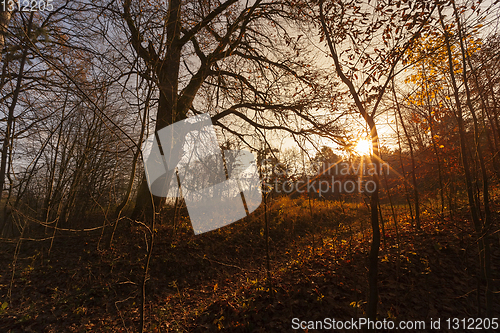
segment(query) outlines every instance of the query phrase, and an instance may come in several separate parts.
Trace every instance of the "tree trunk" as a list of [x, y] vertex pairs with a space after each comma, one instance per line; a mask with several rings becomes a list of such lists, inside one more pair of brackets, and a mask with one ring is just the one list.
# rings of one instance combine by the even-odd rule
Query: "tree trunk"
[[341, 67], [340, 62], [327, 27], [323, 11], [323, 3], [320, 1], [320, 17], [323, 31], [325, 35], [329, 50], [334, 61], [335, 70], [337, 74], [348, 88], [350, 93], [353, 98], [359, 113], [363, 118], [370, 130], [370, 134], [372, 146], [372, 153], [370, 157], [370, 162], [374, 164], [376, 171], [373, 176], [373, 180], [375, 187], [370, 199], [371, 222], [372, 232], [372, 241], [369, 256], [369, 270], [368, 275], [369, 291], [369, 295], [366, 313], [368, 318], [372, 320], [376, 320], [378, 300], [378, 257], [380, 245], [380, 234], [378, 214], [379, 194], [379, 177], [380, 167], [379, 140], [376, 125], [373, 117], [375, 113], [376, 105], [371, 115], [365, 108], [361, 101], [352, 81], [346, 77]]
[[[412, 180], [414, 196], [415, 204], [415, 219], [416, 229], [419, 230], [421, 226], [420, 225], [420, 207], [419, 194], [417, 186], [416, 175], [415, 159], [414, 154], [414, 149], [412, 141], [402, 117], [402, 115], [397, 98], [395, 102], [396, 104], [396, 108], [408, 143], [410, 151], [410, 155], [412, 167]], [[394, 97], [395, 97], [394, 86], [394, 81], [392, 85]]]
[[[468, 155], [466, 147], [466, 132], [463, 117], [463, 113], [457, 84], [454, 71], [453, 57], [451, 49], [450, 39], [448, 31], [445, 25], [441, 6], [437, 9], [439, 10], [440, 22], [444, 32], [445, 44], [447, 51], [449, 71], [456, 105], [456, 117], [458, 124], [462, 162], [464, 169], [465, 180], [470, 210], [474, 228], [477, 234], [481, 236], [482, 228], [479, 213], [473, 191], [472, 176], [468, 159]], [[482, 256], [484, 252], [484, 243], [482, 239], [478, 242], [480, 257], [480, 271], [482, 275], [485, 264]], [[480, 291], [478, 287], [478, 296]], [[478, 304], [479, 310], [480, 308], [480, 304]]]
[[[153, 59], [146, 59], [154, 71], [158, 82], [157, 84], [160, 92], [158, 108], [155, 127], [155, 132], [180, 120], [185, 118], [185, 114], [178, 112], [177, 108], [178, 102], [178, 84], [182, 45], [179, 44], [181, 26], [180, 18], [181, 0], [173, 0], [169, 2], [169, 16], [166, 23], [167, 37], [167, 46], [168, 50], [164, 59], [160, 60], [161, 64], [157, 64], [153, 63]], [[151, 202], [151, 195], [147, 183], [146, 175], [143, 174], [141, 183], [138, 190], [134, 209], [132, 215], [132, 219], [136, 219], [144, 213], [146, 216], [153, 213], [153, 206], [159, 209], [161, 205], [162, 198], [157, 197], [153, 197], [154, 202]], [[158, 143], [162, 152], [161, 142]], [[150, 53], [154, 53], [153, 49]]]
[[[472, 104], [468, 82], [466, 61], [469, 57], [465, 50], [460, 21], [458, 15], [455, 3], [453, 4], [454, 13], [458, 28], [458, 33], [462, 57], [462, 68], [463, 82], [466, 92], [466, 99], [467, 105], [471, 113], [473, 119], [475, 147], [479, 161], [483, 185], [483, 201], [485, 214], [480, 236], [483, 250], [482, 257], [484, 265], [482, 274], [486, 283], [486, 316], [491, 318], [493, 305], [492, 302], [493, 298], [492, 289], [491, 265], [489, 237], [490, 233], [491, 214], [489, 200], [489, 186], [487, 173], [482, 149], [480, 139], [479, 127], [475, 110]], [[472, 64], [468, 61], [472, 71], [473, 71]]]
[[424, 62], [422, 62], [422, 73], [424, 77], [425, 97], [426, 95], [427, 108], [429, 120], [429, 126], [433, 150], [435, 154], [437, 163], [438, 171], [438, 178], [440, 190], [441, 214], [442, 217], [444, 214], [444, 190], [442, 173], [440, 157], [435, 138], [433, 122], [433, 117], [431, 103], [427, 81], [425, 69]]
[[372, 233], [372, 241], [369, 256], [369, 270], [368, 274], [369, 286], [369, 295], [367, 309], [367, 317], [372, 320], [376, 320], [378, 300], [378, 257], [380, 245], [380, 233], [378, 216], [379, 194], [379, 179], [378, 175], [380, 171], [380, 165], [378, 161], [379, 151], [378, 133], [373, 119], [370, 117], [366, 119], [370, 127], [372, 142], [372, 151], [371, 162], [376, 164], [376, 172], [373, 176], [373, 180], [375, 183], [375, 189], [370, 198], [371, 219]]
[[[14, 124], [14, 110], [17, 104], [18, 99], [21, 88], [21, 84], [23, 79], [24, 69], [25, 64], [29, 47], [29, 41], [25, 41], [22, 57], [20, 62], [18, 75], [17, 79], [16, 86], [8, 112], [5, 137], [3, 141], [2, 150], [2, 154], [0, 162], [0, 198], [3, 191], [5, 180], [6, 168], [7, 164], [9, 147], [11, 144], [14, 138], [13, 128]], [[31, 12], [26, 32], [27, 36], [31, 36], [31, 32], [33, 17], [33, 12]], [[1, 13], [0, 17], [5, 16], [6, 11]], [[3, 38], [0, 42], [1, 42], [0, 47], [4, 46], [3, 45]], [[3, 22], [0, 22], [0, 29], [2, 29], [1, 24]], [[10, 13], [8, 16], [10, 17]]]

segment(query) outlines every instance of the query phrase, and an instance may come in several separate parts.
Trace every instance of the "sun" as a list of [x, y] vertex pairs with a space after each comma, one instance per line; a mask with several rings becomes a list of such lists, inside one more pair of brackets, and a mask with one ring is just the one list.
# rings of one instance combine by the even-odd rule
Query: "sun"
[[356, 144], [355, 149], [354, 147], [354, 152], [361, 156], [365, 155], [369, 155], [371, 151], [371, 141], [364, 139], [359, 139]]

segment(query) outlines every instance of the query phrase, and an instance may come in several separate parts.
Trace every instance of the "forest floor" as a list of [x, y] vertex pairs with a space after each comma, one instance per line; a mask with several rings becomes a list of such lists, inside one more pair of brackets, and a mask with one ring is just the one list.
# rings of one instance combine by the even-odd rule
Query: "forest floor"
[[[367, 258], [370, 246], [367, 214], [358, 207], [327, 206], [308, 217], [306, 201], [297, 204], [308, 224], [295, 217], [286, 216], [288, 202], [273, 207], [269, 214], [270, 279], [266, 270], [266, 254], [265, 231], [262, 215], [195, 237], [185, 217], [175, 230], [167, 224], [157, 225], [146, 289], [144, 320], [146, 332], [292, 332], [292, 320], [321, 321], [325, 318], [340, 320], [364, 317], [367, 298]], [[1, 240], [0, 245], [0, 332], [139, 332], [142, 280], [147, 251], [145, 227], [121, 221], [111, 249], [99, 249], [98, 244], [101, 232], [57, 232], [49, 257], [50, 239], [38, 241]], [[378, 320], [425, 320], [427, 332], [431, 320], [441, 319], [441, 332], [447, 332], [445, 322], [446, 318], [472, 318], [485, 317], [484, 309], [478, 311], [478, 250], [470, 222], [465, 213], [442, 219], [425, 214], [421, 231], [416, 232], [409, 222], [400, 221], [397, 235], [392, 222], [386, 221], [385, 235], [379, 258], [379, 297]], [[492, 268], [496, 282], [500, 281], [500, 239], [495, 236], [492, 246]], [[494, 294], [493, 317], [500, 317], [500, 294]]]

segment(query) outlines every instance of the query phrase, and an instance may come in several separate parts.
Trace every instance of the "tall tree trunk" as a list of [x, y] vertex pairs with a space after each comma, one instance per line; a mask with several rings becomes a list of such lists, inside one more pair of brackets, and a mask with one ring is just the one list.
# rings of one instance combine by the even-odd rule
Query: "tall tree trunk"
[[[398, 126], [398, 113], [396, 110], [395, 117], [395, 121], [397, 137], [398, 138], [399, 158], [400, 164], [403, 177], [403, 183], [405, 191], [405, 196], [409, 209], [409, 213], [411, 220], [412, 225], [414, 225], [413, 209], [407, 184], [407, 178], [405, 169], [402, 157], [402, 152], [401, 137], [400, 132]], [[393, 86], [394, 99], [395, 98], [396, 99], [395, 91]]]
[[[479, 161], [483, 185], [483, 202], [485, 213], [484, 219], [480, 234], [479, 236], [483, 245], [483, 250], [482, 257], [484, 265], [483, 272], [486, 285], [486, 312], [487, 317], [491, 317], [493, 304], [492, 303], [493, 298], [492, 289], [491, 265], [489, 237], [490, 233], [491, 214], [489, 200], [489, 186], [488, 179], [483, 152], [480, 141], [480, 132], [477, 118], [475, 110], [472, 104], [467, 75], [467, 67], [466, 62], [469, 57], [464, 45], [464, 41], [461, 29], [462, 29], [455, 3], [453, 3], [454, 14], [458, 29], [458, 35], [460, 43], [460, 47], [462, 56], [462, 68], [463, 82], [466, 93], [466, 102], [473, 119], [475, 147]], [[471, 62], [469, 62], [472, 72], [473, 70]]]
[[371, 320], [375, 320], [377, 315], [378, 295], [378, 259], [380, 244], [380, 233], [378, 216], [379, 194], [379, 179], [380, 165], [378, 157], [379, 155], [379, 144], [378, 133], [373, 119], [370, 117], [366, 119], [370, 127], [372, 143], [372, 151], [371, 162], [376, 165], [376, 172], [373, 176], [373, 180], [375, 184], [375, 190], [371, 195], [370, 201], [372, 236], [372, 241], [369, 256], [369, 270], [368, 274], [369, 286], [369, 294], [367, 311], [367, 315]]
[[[110, 235], [106, 243], [106, 247], [109, 249], [111, 247], [113, 240], [121, 214], [124, 208], [128, 202], [130, 198], [132, 191], [135, 178], [137, 165], [139, 157], [141, 154], [141, 146], [143, 141], [146, 128], [146, 120], [149, 113], [149, 105], [152, 91], [152, 87], [150, 84], [148, 92], [145, 103], [145, 107], [142, 118], [141, 123], [141, 128], [137, 150], [134, 154], [132, 162], [132, 168], [130, 173], [129, 182], [127, 188], [126, 193], [121, 203], [117, 207], [114, 212], [113, 219], [115, 219], [113, 230]], [[132, 216], [132, 219], [137, 219], [140, 212], [137, 211], [139, 207], [136, 202]], [[148, 200], [149, 203], [152, 200]], [[143, 184], [141, 182], [141, 187]], [[144, 204], [147, 205], [147, 202]], [[143, 194], [144, 196], [147, 194]], [[103, 231], [104, 234], [104, 228]]]
[[480, 231], [480, 222], [474, 197], [472, 185], [472, 176], [470, 171], [470, 167], [468, 159], [468, 155], [466, 147], [467, 143], [466, 132], [463, 117], [463, 113], [458, 88], [456, 81], [454, 72], [453, 57], [451, 50], [450, 37], [447, 29], [444, 23], [441, 6], [439, 6], [439, 12], [441, 25], [444, 30], [445, 44], [447, 50], [449, 71], [456, 105], [456, 117], [458, 125], [460, 141], [461, 154], [464, 171], [467, 193], [473, 222], [475, 227]]
[[415, 217], [416, 227], [419, 231], [420, 227], [420, 205], [419, 194], [417, 186], [416, 175], [415, 159], [414, 154], [414, 149], [412, 141], [407, 129], [404, 121], [402, 115], [395, 93], [394, 88], [394, 79], [392, 85], [393, 93], [395, 98], [396, 108], [397, 111], [409, 146], [410, 154], [412, 169], [412, 180], [414, 196], [415, 204]]
[[[14, 138], [13, 128], [14, 124], [14, 111], [16, 107], [19, 96], [21, 89], [21, 84], [23, 79], [24, 69], [30, 43], [26, 39], [21, 60], [20, 62], [18, 75], [15, 90], [12, 99], [11, 104], [9, 107], [6, 128], [5, 137], [3, 141], [2, 150], [2, 154], [0, 162], [0, 198], [3, 191], [5, 180], [6, 168], [7, 164], [9, 147], [11, 144]], [[31, 32], [33, 17], [33, 12], [31, 12], [26, 32], [26, 36], [30, 36]]]
[[441, 163], [436, 141], [435, 136], [432, 109], [428, 86], [425, 69], [424, 62], [422, 62], [422, 71], [424, 78], [424, 82], [425, 92], [429, 122], [429, 126], [431, 138], [433, 149], [436, 159], [438, 170], [438, 178], [440, 190], [441, 214], [442, 217], [444, 213], [444, 190]]
[[[185, 118], [185, 114], [177, 111], [178, 101], [178, 85], [182, 45], [179, 44], [181, 25], [180, 17], [181, 9], [181, 0], [173, 0], [169, 2], [169, 12], [168, 19], [166, 23], [167, 37], [167, 52], [164, 60], [156, 59], [158, 63], [154, 63], [154, 59], [149, 59], [150, 64], [156, 75], [158, 88], [160, 93], [155, 128], [155, 132], [180, 120]], [[143, 174], [137, 195], [134, 209], [132, 215], [132, 219], [136, 219], [144, 213], [146, 217], [153, 213], [153, 206], [160, 209], [162, 198], [153, 197], [153, 203], [147, 183], [146, 175]], [[154, 57], [158, 57], [150, 45], [149, 47], [150, 51], [149, 56]], [[130, 6], [130, 0], [123, 5]], [[162, 152], [161, 142], [158, 143]], [[125, 10], [128, 10], [126, 6]]]
[[[473, 191], [473, 187], [472, 176], [469, 163], [467, 149], [465, 124], [464, 123], [462, 106], [461, 104], [458, 87], [456, 81], [454, 69], [453, 58], [451, 47], [450, 38], [447, 27], [445, 25], [441, 6], [438, 7], [439, 12], [440, 22], [444, 32], [445, 45], [447, 52], [449, 72], [451, 80], [456, 106], [456, 116], [459, 132], [462, 161], [464, 169], [465, 181], [470, 210], [473, 223], [476, 233], [480, 235], [482, 231], [482, 227], [478, 209]], [[478, 244], [480, 255], [484, 253], [484, 244], [481, 239]], [[480, 268], [481, 274], [484, 267], [484, 262], [482, 257], [480, 256]], [[478, 296], [480, 292], [478, 288]], [[480, 304], [478, 304], [479, 310], [480, 308]]]
[[332, 57], [334, 62], [335, 70], [337, 74], [348, 88], [350, 93], [353, 98], [359, 113], [369, 127], [372, 146], [372, 152], [370, 156], [370, 161], [375, 167], [376, 172], [372, 175], [375, 188], [370, 198], [370, 215], [372, 231], [372, 241], [370, 251], [368, 258], [369, 262], [368, 282], [369, 286], [369, 294], [367, 308], [367, 317], [372, 320], [376, 320], [378, 300], [378, 259], [380, 244], [380, 234], [378, 210], [379, 198], [379, 177], [380, 167], [379, 140], [376, 125], [373, 116], [375, 112], [371, 114], [366, 110], [351, 80], [345, 76], [342, 70], [336, 50], [328, 30], [323, 12], [323, 3], [320, 1], [320, 15], [322, 27]]
[[[488, 81], [488, 86], [490, 94], [491, 94], [493, 105], [492, 109], [493, 113], [493, 120], [495, 124], [496, 132], [497, 138], [500, 142], [500, 124], [498, 118], [498, 105], [494, 89], [494, 84], [490, 74], [487, 69], [486, 71], [485, 69], [486, 78]], [[499, 155], [499, 159], [500, 161], [500, 157]]]

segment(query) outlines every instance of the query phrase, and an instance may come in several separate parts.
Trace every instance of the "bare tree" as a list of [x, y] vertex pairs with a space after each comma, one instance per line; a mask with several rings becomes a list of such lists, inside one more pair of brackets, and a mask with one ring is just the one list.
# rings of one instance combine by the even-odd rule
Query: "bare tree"
[[[310, 112], [315, 106], [313, 101], [323, 93], [315, 88], [316, 75], [296, 53], [302, 50], [299, 41], [288, 34], [286, 23], [289, 14], [282, 3], [257, 1], [247, 4], [234, 0], [198, 3], [175, 0], [168, 2], [167, 8], [160, 6], [139, 8], [129, 0], [123, 3], [123, 15], [134, 51], [152, 73], [152, 79], [158, 88], [158, 109], [155, 124], [156, 131], [184, 118], [190, 109], [195, 113], [206, 112], [213, 114], [212, 121], [226, 131], [244, 139], [244, 126], [287, 131], [293, 135], [307, 132], [320, 131], [326, 132], [330, 125], [321, 122]], [[150, 201], [145, 179], [143, 179], [139, 189], [134, 217], [138, 215]], [[309, 125], [308, 129], [291, 129], [290, 117], [304, 119]]]
[[[417, 3], [413, 9], [413, 15], [406, 14], [408, 3], [398, 2], [374, 6], [369, 2], [362, 5], [354, 1], [319, 1], [319, 14], [316, 18], [321, 28], [321, 35], [326, 41], [329, 53], [333, 60], [336, 73], [347, 88], [357, 111], [362, 117], [368, 126], [372, 143], [371, 162], [378, 166], [380, 161], [378, 132], [375, 119], [379, 105], [389, 84], [396, 74], [396, 67], [402, 59], [406, 51], [412, 44], [416, 38], [427, 25], [434, 8], [429, 3], [421, 2]], [[378, 255], [380, 243], [380, 233], [378, 216], [379, 196], [379, 167], [372, 178], [376, 185], [375, 190], [371, 195], [370, 203], [372, 234], [372, 242], [369, 257], [369, 271], [368, 275], [369, 291], [367, 314], [369, 318], [375, 319], [377, 314], [378, 294], [377, 282], [378, 278]], [[391, 46], [393, 26], [398, 26], [395, 32], [396, 38]], [[383, 46], [378, 47], [372, 45], [376, 37]], [[367, 20], [368, 12], [372, 11], [372, 19]], [[383, 77], [382, 83], [377, 82]], [[339, 50], [340, 44], [344, 50]], [[342, 59], [339, 52], [344, 54]], [[367, 108], [371, 105], [371, 111]]]

